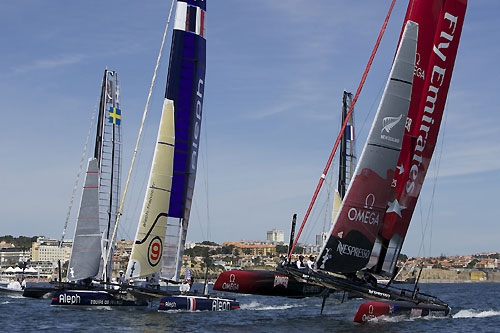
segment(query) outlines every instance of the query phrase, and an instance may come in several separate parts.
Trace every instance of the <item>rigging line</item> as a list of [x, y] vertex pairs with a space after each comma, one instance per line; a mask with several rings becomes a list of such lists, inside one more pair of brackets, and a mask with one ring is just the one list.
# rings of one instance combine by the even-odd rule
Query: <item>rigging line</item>
[[[432, 195], [431, 197], [432, 207], [432, 213], [434, 212], [434, 206], [435, 208], [434, 201], [435, 195], [438, 179], [441, 163], [442, 161], [442, 156], [444, 148], [445, 140], [445, 134], [447, 119], [448, 112], [446, 112], [446, 108], [447, 102], [446, 102], [444, 110], [444, 124], [443, 124], [441, 132], [442, 132], [441, 138], [441, 145], [439, 153], [439, 157], [437, 160], [435, 172], [435, 178]], [[430, 224], [431, 224], [430, 232], [429, 247], [429, 253], [431, 252], [432, 244], [432, 233], [433, 229], [432, 227], [434, 219], [434, 214], [432, 214]]]
[[[125, 199], [134, 164], [137, 152], [141, 137], [142, 131], [147, 113], [151, 96], [157, 73], [162, 53], [171, 16], [175, 0], [172, 1], [168, 17], [163, 36], [158, 56], [147, 99], [143, 114], [139, 131], [130, 166], [125, 186], [117, 216], [111, 239], [110, 240], [110, 244], [112, 244], [114, 241], [118, 223], [122, 212]], [[111, 245], [106, 257], [106, 261], [109, 257], [111, 252]]]
[[359, 85], [356, 92], [355, 96], [351, 103], [350, 107], [342, 126], [341, 131], [338, 136], [327, 163], [319, 181], [312, 199], [308, 209], [305, 215], [300, 229], [294, 241], [292, 248], [289, 252], [288, 257], [288, 261], [289, 261], [294, 248], [298, 240], [309, 215], [312, 208], [314, 204], [319, 191], [325, 178], [339, 143], [350, 117], [352, 112], [363, 86], [367, 76], [381, 40], [386, 28], [388, 21], [396, 0], [393, 0], [390, 7], [372, 52]]
[[94, 110], [92, 115], [90, 124], [84, 146], [80, 162], [79, 168], [73, 189], [69, 207], [68, 210], [64, 226], [62, 236], [59, 245], [61, 247], [64, 240], [72, 209], [74, 202], [75, 195], [78, 185], [80, 176], [82, 172], [84, 160], [85, 160], [89, 140], [94, 123], [95, 119], [95, 116], [97, 112], [97, 106], [99, 103], [100, 98], [98, 98], [94, 106]]
[[203, 118], [204, 124], [205, 147], [205, 151], [204, 155], [205, 157], [204, 161], [205, 173], [206, 173], [205, 178], [206, 202], [207, 224], [207, 237], [211, 238], [211, 223], [210, 219], [209, 200], [209, 173], [208, 169], [209, 165], [208, 160], [208, 129], [207, 125], [206, 116]]

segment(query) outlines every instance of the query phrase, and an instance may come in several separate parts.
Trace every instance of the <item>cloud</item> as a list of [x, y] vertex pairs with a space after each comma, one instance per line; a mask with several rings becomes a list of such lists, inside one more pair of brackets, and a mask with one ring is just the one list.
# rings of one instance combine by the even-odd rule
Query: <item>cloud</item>
[[22, 73], [34, 70], [40, 70], [51, 69], [63, 66], [70, 65], [82, 62], [86, 57], [82, 55], [64, 55], [49, 59], [41, 59], [37, 60], [32, 63], [14, 67], [13, 70], [18, 73]]

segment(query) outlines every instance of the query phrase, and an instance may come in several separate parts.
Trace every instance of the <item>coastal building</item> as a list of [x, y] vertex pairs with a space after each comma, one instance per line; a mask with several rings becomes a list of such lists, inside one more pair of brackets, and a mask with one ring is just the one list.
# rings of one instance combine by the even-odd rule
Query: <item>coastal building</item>
[[238, 242], [224, 242], [221, 246], [227, 246], [232, 245], [236, 248], [240, 250], [242, 253], [255, 256], [276, 256], [276, 246], [267, 244], [246, 244]]
[[59, 240], [51, 239], [43, 237], [38, 237], [36, 241], [32, 243], [31, 254], [31, 260], [34, 261], [50, 262], [55, 265], [59, 260], [63, 263], [69, 260], [71, 255], [72, 244], [72, 240], [64, 241], [59, 247]]
[[31, 249], [27, 248], [6, 247], [0, 249], [0, 266], [11, 266], [16, 264], [20, 262], [25, 262], [29, 261], [31, 256], [30, 250]]
[[284, 241], [284, 232], [281, 230], [273, 229], [269, 231], [267, 231], [267, 241], [272, 242], [279, 242], [283, 243]]
[[328, 233], [326, 232], [321, 232], [320, 234], [316, 235], [316, 245], [321, 246], [325, 243], [328, 237]]
[[114, 277], [118, 277], [120, 271], [126, 272], [127, 267], [134, 241], [129, 241], [121, 240], [116, 243], [113, 254], [112, 275]]

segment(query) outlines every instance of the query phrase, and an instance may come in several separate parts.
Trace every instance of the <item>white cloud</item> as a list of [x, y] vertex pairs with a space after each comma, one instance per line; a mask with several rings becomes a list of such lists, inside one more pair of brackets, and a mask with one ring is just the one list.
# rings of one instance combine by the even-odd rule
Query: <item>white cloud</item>
[[56, 68], [62, 66], [70, 65], [78, 63], [84, 60], [87, 56], [79, 55], [64, 55], [49, 59], [41, 59], [37, 60], [32, 63], [14, 67], [13, 70], [18, 73], [29, 72], [27, 71], [38, 70], [51, 69]]

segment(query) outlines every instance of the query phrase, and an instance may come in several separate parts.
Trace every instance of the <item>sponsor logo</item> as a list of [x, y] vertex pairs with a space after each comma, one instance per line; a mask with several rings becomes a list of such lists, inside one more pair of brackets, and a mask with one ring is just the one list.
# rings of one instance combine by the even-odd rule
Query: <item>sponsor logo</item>
[[354, 207], [352, 207], [348, 212], [348, 219], [352, 221], [355, 221], [366, 224], [377, 224], [378, 226], [379, 220], [379, 214], [376, 212], [368, 211], [360, 209], [359, 210]]
[[346, 244], [342, 244], [339, 240], [337, 247], [337, 252], [338, 252], [342, 255], [347, 255], [356, 257], [361, 258], [368, 259], [370, 256], [371, 251], [370, 250], [357, 247]]
[[325, 264], [328, 260], [332, 258], [332, 255], [330, 254], [331, 248], [325, 248], [325, 253], [321, 258], [323, 262], [322, 263], [320, 266], [320, 269], [325, 269]]
[[288, 287], [288, 283], [289, 279], [288, 276], [276, 275], [274, 277], [274, 282], [273, 287], [280, 286], [282, 286], [286, 288]]
[[[457, 25], [458, 17], [446, 12], [444, 15], [444, 20], [448, 20], [449, 24], [445, 24], [447, 31], [441, 31], [439, 37], [439, 44], [433, 46], [433, 51], [443, 63], [441, 67], [437, 65], [433, 66], [430, 76], [430, 82], [426, 96], [426, 100], [414, 151], [409, 172], [409, 178], [405, 187], [407, 194], [415, 190], [416, 186], [415, 182], [418, 177], [423, 159], [423, 152], [426, 146], [428, 135], [435, 122], [432, 117], [435, 109], [436, 100], [438, 99], [440, 88], [445, 81], [446, 67], [444, 69], [450, 42], [452, 42]], [[440, 119], [442, 110], [438, 110]], [[449, 83], [449, 79], [447, 79], [446, 87]], [[446, 94], [447, 87], [444, 89]], [[423, 170], [427, 167], [424, 165]]]
[[77, 294], [72, 295], [63, 293], [59, 295], [59, 303], [62, 304], [80, 304], [81, 302], [81, 297]]
[[196, 99], [195, 112], [195, 118], [193, 134], [192, 148], [191, 165], [191, 169], [193, 172], [196, 170], [197, 154], [199, 142], [200, 130], [202, 113], [203, 93], [202, 93], [204, 86], [204, 81], [200, 78], [197, 85]]
[[420, 308], [412, 308], [410, 313], [410, 317], [420, 317], [422, 314], [422, 309]]
[[381, 132], [383, 133], [384, 131], [388, 133], [390, 133], [390, 132], [394, 126], [398, 124], [401, 120], [403, 115], [402, 113], [399, 117], [385, 117], [383, 120], [383, 126]]
[[[110, 303], [110, 301], [109, 300], [97, 299], [98, 300], [91, 299], [90, 301], [90, 305], [109, 305]], [[112, 303], [115, 304], [119, 304], [117, 303]]]
[[214, 300], [213, 299], [212, 306], [212, 311], [226, 311], [231, 309], [231, 306], [230, 301]]
[[318, 286], [306, 285], [304, 285], [303, 290], [304, 293], [318, 293], [322, 291], [322, 287]]
[[162, 244], [161, 239], [157, 236], [151, 240], [151, 241], [148, 248], [148, 258], [149, 264], [153, 267], [157, 265], [159, 263], [162, 256]]
[[416, 53], [416, 56], [414, 68], [414, 76], [415, 76], [419, 78], [424, 79], [425, 75], [425, 71], [419, 67], [419, 65], [421, 57], [419, 53]]
[[371, 294], [377, 296], [386, 298], [390, 298], [390, 294], [377, 291], [369, 289], [368, 291], [370, 295]]
[[355, 221], [366, 224], [377, 224], [378, 226], [379, 220], [379, 213], [371, 211], [375, 202], [375, 195], [371, 193], [365, 198], [365, 202], [364, 209], [358, 208], [353, 207], [349, 209], [347, 216], [350, 221]]
[[235, 274], [230, 274], [229, 281], [230, 282], [224, 282], [222, 285], [222, 289], [225, 290], [230, 290], [234, 291], [239, 290], [239, 284], [234, 282], [236, 278]]
[[370, 304], [368, 308], [368, 314], [363, 314], [362, 319], [363, 322], [365, 322], [376, 317], [373, 313], [374, 311], [374, 309], [373, 305]]
[[396, 143], [400, 143], [400, 139], [389, 136], [390, 135], [383, 135], [384, 131], [388, 134], [392, 129], [395, 126], [400, 122], [403, 116], [403, 114], [402, 114], [398, 117], [385, 117], [382, 122], [383, 126], [381, 132], [381, 139], [382, 139]]
[[164, 305], [166, 307], [172, 308], [176, 308], [177, 306], [176, 302], [170, 301], [169, 302], [165, 302]]

